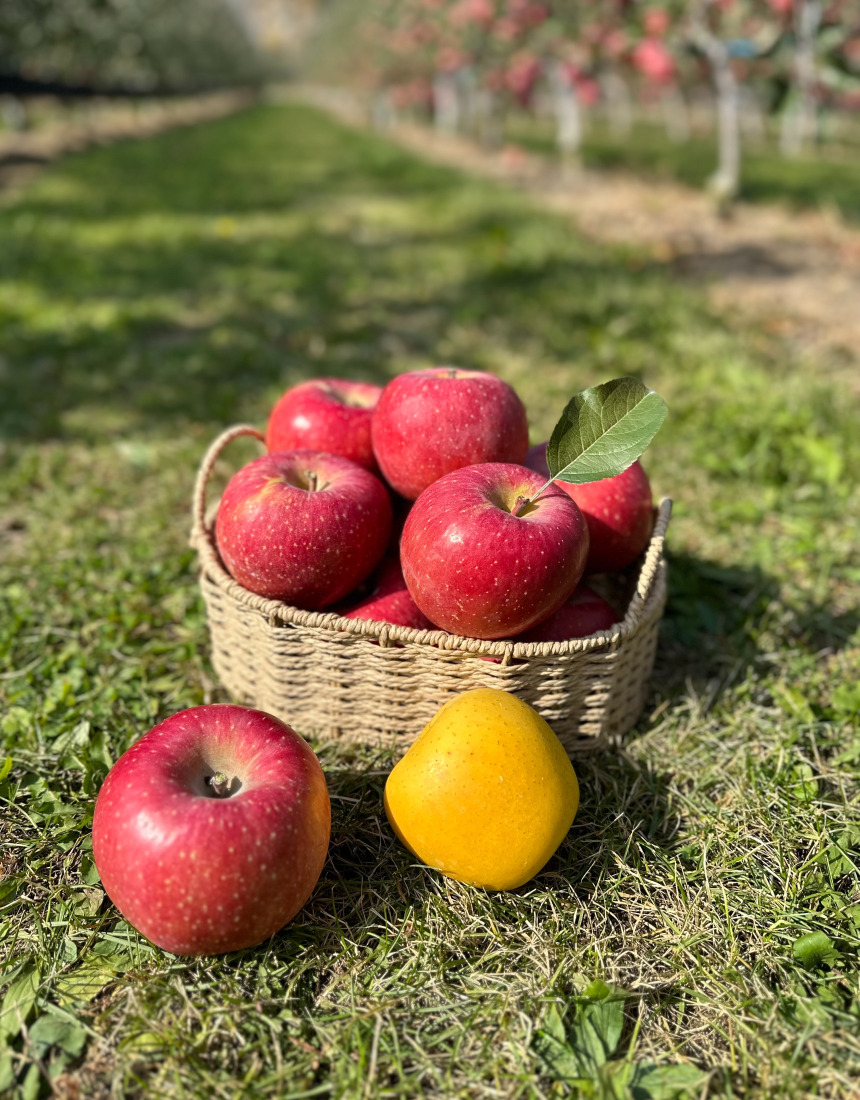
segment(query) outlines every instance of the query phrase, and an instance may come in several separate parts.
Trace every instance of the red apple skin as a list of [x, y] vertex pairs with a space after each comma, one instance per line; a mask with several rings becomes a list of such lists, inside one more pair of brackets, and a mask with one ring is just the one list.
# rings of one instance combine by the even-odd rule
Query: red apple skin
[[[226, 569], [242, 586], [259, 595], [280, 600], [305, 609], [319, 609], [342, 599], [372, 572], [381, 559], [388, 544], [393, 516], [388, 492], [378, 478], [344, 457], [298, 450], [262, 456], [241, 469], [228, 484], [219, 507], [216, 522], [216, 542]], [[309, 492], [307, 472], [317, 476], [318, 489]]]
[[367, 619], [422, 630], [431, 630], [435, 627], [418, 608], [408, 590], [403, 575], [399, 558], [390, 555], [383, 562], [374, 578], [372, 589], [357, 602], [349, 604], [341, 613], [345, 618]]
[[371, 430], [374, 453], [383, 475], [397, 493], [414, 501], [426, 487], [453, 470], [478, 463], [523, 463], [528, 449], [528, 428], [525, 408], [514, 390], [499, 378], [485, 372], [440, 367], [406, 373], [395, 378], [386, 386], [373, 415]]
[[[619, 572], [630, 565], [648, 545], [653, 525], [653, 502], [649, 480], [640, 462], [636, 461], [620, 475], [584, 485], [556, 482], [579, 506], [587, 522], [590, 536], [590, 550], [585, 573]], [[530, 448], [525, 464], [548, 479], [549, 473], [546, 461], [546, 442]]]
[[452, 633], [483, 639], [510, 638], [549, 617], [573, 592], [582, 575], [588, 551], [588, 530], [581, 512], [568, 495], [551, 485], [520, 518], [513, 514], [519, 502], [534, 495], [545, 484], [540, 475], [519, 465], [492, 463], [469, 466], [449, 473], [423, 491], [408, 516], [401, 542], [401, 560], [407, 587], [420, 610], [437, 626]]
[[613, 608], [601, 597], [585, 584], [580, 584], [568, 601], [546, 620], [515, 638], [515, 642], [563, 642], [574, 638], [587, 637], [592, 634], [609, 629], [620, 620]]
[[266, 446], [270, 453], [301, 449], [330, 453], [346, 457], [374, 473], [378, 472], [371, 442], [371, 417], [382, 391], [380, 386], [334, 378], [322, 378], [307, 381], [287, 390], [275, 405], [270, 415], [266, 432]]
[[[323, 771], [312, 749], [290, 727], [267, 713], [231, 705], [209, 705], [179, 712], [149, 731], [120, 758], [108, 774], [96, 801], [93, 825], [93, 857], [106, 892], [126, 920], [160, 948], [181, 955], [213, 954], [239, 950], [261, 943], [292, 919], [310, 897], [325, 862], [330, 836], [330, 803]], [[242, 786], [226, 797], [217, 797], [206, 781], [218, 770]]]

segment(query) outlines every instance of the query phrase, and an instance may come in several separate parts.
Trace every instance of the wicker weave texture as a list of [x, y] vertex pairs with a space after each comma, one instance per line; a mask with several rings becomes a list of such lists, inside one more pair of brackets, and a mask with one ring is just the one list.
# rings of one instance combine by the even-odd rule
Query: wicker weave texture
[[214, 667], [223, 685], [236, 698], [283, 718], [304, 735], [407, 748], [446, 700], [470, 688], [491, 687], [511, 691], [535, 708], [549, 723], [571, 755], [598, 748], [629, 730], [638, 718], [646, 698], [667, 591], [663, 544], [672, 502], [661, 501], [652, 538], [639, 569], [629, 576], [625, 618], [609, 631], [563, 643], [488, 642], [435, 631], [419, 631], [366, 620], [346, 619], [329, 612], [309, 612], [258, 596], [241, 587], [226, 572], [216, 550], [212, 525], [206, 514], [206, 487], [220, 452], [237, 436], [261, 434], [247, 425], [229, 429], [216, 440], [202, 462], [195, 490], [192, 542], [200, 557], [202, 591], [207, 609]]

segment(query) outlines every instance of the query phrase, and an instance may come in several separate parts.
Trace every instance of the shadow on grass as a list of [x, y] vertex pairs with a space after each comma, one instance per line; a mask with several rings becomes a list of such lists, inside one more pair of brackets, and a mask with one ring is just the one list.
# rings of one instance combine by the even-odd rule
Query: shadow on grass
[[[601, 333], [622, 314], [634, 335], [657, 353], [671, 323], [654, 306], [664, 279], [655, 271], [638, 271], [636, 292], [616, 258], [565, 238], [563, 248], [519, 201], [504, 197], [488, 211], [481, 185], [413, 159], [384, 143], [339, 129], [313, 111], [258, 109], [214, 123], [68, 158], [0, 214], [0, 322], [5, 336], [0, 363], [0, 429], [8, 438], [91, 438], [134, 431], [162, 434], [184, 424], [260, 418], [279, 388], [316, 373], [385, 381], [402, 361], [433, 362], [445, 340], [469, 325], [492, 327], [514, 353], [539, 341], [549, 353], [571, 363], [583, 362]], [[478, 346], [463, 365], [488, 366]]]
[[[688, 554], [670, 550], [667, 555], [670, 571], [669, 596], [654, 673], [655, 688], [662, 694], [672, 696], [681, 686], [691, 686], [700, 697], [706, 696], [710, 706], [739, 678], [743, 678], [749, 666], [763, 658], [760, 635], [764, 621], [772, 614], [782, 596], [778, 579], [757, 566], [728, 566]], [[789, 635], [796, 645], [812, 654], [835, 653], [849, 645], [860, 624], [860, 614], [855, 610], [839, 611], [829, 602], [809, 599], [790, 604], [780, 604], [777, 612], [785, 618], [780, 632]]]

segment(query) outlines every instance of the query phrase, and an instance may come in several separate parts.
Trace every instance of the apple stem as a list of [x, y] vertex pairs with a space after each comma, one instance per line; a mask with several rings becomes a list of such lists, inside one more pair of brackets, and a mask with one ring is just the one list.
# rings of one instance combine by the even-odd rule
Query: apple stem
[[315, 492], [318, 488], [318, 475], [312, 471], [305, 471], [305, 475], [308, 481], [308, 492]]
[[214, 792], [217, 797], [226, 797], [230, 792], [231, 782], [225, 773], [218, 772], [209, 778], [209, 782]]
[[532, 497], [518, 497], [518, 498], [512, 511], [515, 517], [521, 517], [527, 512], [530, 507], [547, 488], [554, 483], [554, 479], [550, 478]]

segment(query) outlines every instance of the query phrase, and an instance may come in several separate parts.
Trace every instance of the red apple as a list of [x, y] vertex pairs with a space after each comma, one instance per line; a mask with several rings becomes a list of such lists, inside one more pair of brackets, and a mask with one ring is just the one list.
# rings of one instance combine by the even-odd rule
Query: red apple
[[211, 954], [244, 949], [268, 939], [300, 910], [314, 889], [326, 858], [330, 833], [330, 803], [323, 771], [311, 748], [291, 728], [269, 714], [239, 706], [215, 705], [194, 707], [170, 717], [137, 741], [111, 769], [97, 797], [93, 825], [93, 855], [104, 888], [125, 919], [158, 946], [177, 954]]
[[486, 639], [507, 638], [530, 628], [553, 613], [573, 592], [582, 575], [588, 551], [588, 531], [582, 515], [568, 495], [552, 485], [518, 517], [522, 504], [540, 489], [545, 481], [535, 472], [513, 464], [490, 463], [469, 466], [448, 474], [425, 489], [409, 513], [401, 542], [401, 559], [407, 587], [419, 608], [437, 626], [452, 633]]
[[394, 378], [385, 388], [373, 415], [371, 431], [374, 453], [385, 478], [399, 494], [413, 501], [428, 486], [451, 471], [474, 464], [499, 462], [522, 463], [528, 450], [528, 429], [525, 409], [515, 391], [499, 378], [485, 372], [441, 367], [407, 373]]
[[560, 642], [587, 636], [610, 628], [619, 621], [614, 609], [601, 597], [586, 585], [580, 584], [572, 596], [551, 616], [536, 626], [515, 638], [516, 642]]
[[377, 573], [370, 591], [340, 613], [345, 617], [373, 620], [416, 629], [433, 630], [433, 625], [417, 607], [406, 586], [399, 559], [390, 555], [384, 561]]
[[[616, 477], [581, 485], [556, 482], [579, 506], [587, 522], [590, 536], [590, 549], [585, 572], [592, 573], [621, 571], [633, 562], [648, 545], [653, 525], [653, 503], [649, 481], [641, 464], [637, 461]], [[548, 479], [549, 473], [546, 461], [546, 442], [530, 448], [525, 464]]]
[[377, 472], [371, 441], [371, 416], [383, 389], [379, 386], [335, 378], [322, 378], [307, 381], [287, 390], [278, 401], [271, 412], [266, 433], [266, 446], [270, 453], [298, 449], [305, 449], [336, 454], [350, 459], [372, 472]]
[[283, 601], [305, 609], [317, 609], [340, 600], [370, 574], [382, 558], [388, 543], [393, 515], [388, 493], [379, 479], [351, 461], [339, 456], [299, 450], [266, 455], [245, 466], [228, 483], [216, 516], [216, 543], [226, 568], [239, 583], [256, 594]]

